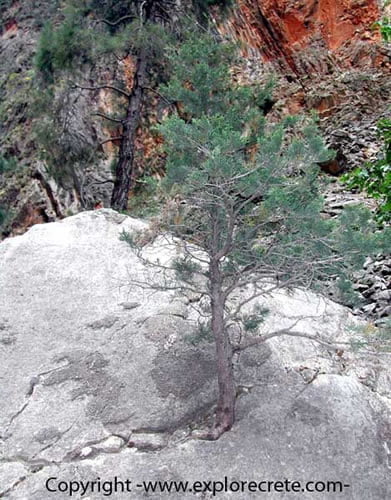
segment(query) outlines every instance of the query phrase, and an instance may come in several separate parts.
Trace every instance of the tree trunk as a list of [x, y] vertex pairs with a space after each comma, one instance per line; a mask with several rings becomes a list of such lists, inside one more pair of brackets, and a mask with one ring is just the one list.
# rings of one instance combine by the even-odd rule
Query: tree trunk
[[209, 267], [210, 272], [211, 296], [212, 330], [215, 342], [217, 362], [219, 395], [214, 428], [208, 434], [209, 439], [218, 439], [221, 434], [231, 429], [235, 418], [235, 390], [232, 360], [232, 349], [228, 335], [225, 327], [224, 316], [224, 302], [222, 288], [222, 277], [219, 262], [212, 260]]
[[143, 98], [143, 87], [145, 83], [147, 64], [147, 55], [145, 49], [140, 49], [134, 80], [133, 90], [129, 98], [126, 116], [123, 125], [122, 138], [119, 151], [119, 157], [115, 173], [115, 180], [111, 200], [111, 206], [116, 210], [126, 210], [127, 208], [129, 194], [134, 178], [134, 167], [135, 143], [137, 130], [140, 124]]

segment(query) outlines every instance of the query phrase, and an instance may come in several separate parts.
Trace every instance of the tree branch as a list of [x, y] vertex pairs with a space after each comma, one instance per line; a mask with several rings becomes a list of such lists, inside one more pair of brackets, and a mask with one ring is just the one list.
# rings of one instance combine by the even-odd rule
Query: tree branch
[[118, 140], [120, 140], [124, 137], [122, 135], [121, 136], [113, 137], [110, 138], [100, 142], [100, 145], [102, 145], [106, 143]]
[[98, 116], [113, 122], [123, 124], [123, 121], [125, 120], [121, 119], [113, 118], [100, 112], [96, 112], [91, 114], [93, 115], [91, 116]]
[[89, 187], [93, 185], [100, 185], [108, 183], [114, 183], [114, 181], [110, 179], [106, 179], [108, 180], [100, 181], [94, 181], [88, 184], [88, 188]]
[[100, 22], [105, 24], [111, 27], [114, 27], [123, 22], [127, 20], [132, 20], [136, 18], [136, 16], [132, 15], [125, 15], [113, 22], [106, 19], [100, 19], [96, 21], [99, 22]]
[[78, 84], [72, 81], [74, 88], [78, 88], [83, 90], [87, 90], [94, 91], [104, 89], [109, 89], [117, 92], [124, 96], [128, 99], [130, 99], [131, 95], [125, 91], [115, 86], [111, 85], [88, 86], [83, 86]]
[[169, 105], [172, 106], [174, 105], [174, 102], [169, 100], [163, 95], [160, 92], [156, 90], [151, 87], [143, 86], [145, 87], [141, 87], [145, 90], [148, 90], [154, 93], [162, 99]]
[[319, 336], [305, 333], [300, 331], [290, 330], [301, 320], [299, 319], [290, 327], [274, 331], [269, 334], [258, 337], [251, 339], [246, 342], [242, 344], [233, 346], [233, 350], [236, 352], [242, 351], [250, 347], [258, 345], [265, 342], [270, 339], [275, 337], [284, 335], [289, 336], [302, 338], [320, 343], [322, 345], [329, 348], [338, 349], [342, 345], [351, 345], [350, 342], [340, 342], [332, 343], [325, 339], [323, 339]]

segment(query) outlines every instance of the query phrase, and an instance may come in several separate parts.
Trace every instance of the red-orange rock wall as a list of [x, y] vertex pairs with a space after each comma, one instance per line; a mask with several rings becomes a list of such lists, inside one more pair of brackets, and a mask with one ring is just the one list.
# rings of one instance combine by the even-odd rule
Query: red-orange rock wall
[[[343, 48], [344, 50], [355, 42], [366, 41], [379, 41], [379, 35], [371, 30], [371, 26], [381, 15], [377, 0], [238, 0], [236, 9], [233, 14], [225, 24], [223, 30], [243, 41], [252, 49], [260, 53], [265, 60], [277, 62], [281, 68], [289, 69], [297, 73], [301, 73], [297, 60], [298, 54], [304, 50], [313, 47], [336, 53]], [[344, 63], [349, 66], [349, 62], [344, 55]]]

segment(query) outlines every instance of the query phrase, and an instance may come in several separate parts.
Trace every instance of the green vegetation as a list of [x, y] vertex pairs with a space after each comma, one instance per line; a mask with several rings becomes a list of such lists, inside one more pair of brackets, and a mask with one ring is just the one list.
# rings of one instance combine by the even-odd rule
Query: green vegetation
[[[114, 123], [120, 137], [120, 145], [114, 171], [116, 179], [114, 186], [112, 204], [119, 210], [126, 209], [131, 182], [133, 178], [133, 164], [136, 134], [141, 117], [144, 89], [156, 86], [150, 75], [152, 67], [162, 80], [166, 73], [164, 53], [170, 34], [164, 23], [165, 9], [160, 1], [145, 7], [145, 2], [121, 0], [100, 2], [89, 0], [79, 2], [68, 0], [63, 9], [61, 23], [47, 23], [41, 33], [35, 60], [37, 90], [34, 109], [38, 118], [35, 129], [42, 157], [52, 175], [59, 181], [76, 180], [75, 170], [82, 170], [85, 166], [98, 158], [99, 143], [94, 146], [87, 143], [88, 135], [83, 138], [71, 121], [77, 122], [75, 102], [84, 100], [85, 90], [97, 93], [103, 87], [113, 94], [111, 106], [119, 110], [113, 117], [94, 109], [105, 121], [105, 126], [112, 127]], [[120, 76], [111, 81], [102, 83], [96, 81], [96, 87], [86, 82], [85, 75], [94, 78], [96, 68], [103, 64], [118, 68], [118, 61], [130, 60], [128, 56], [132, 56], [134, 82], [139, 87], [130, 92], [130, 75], [122, 70], [113, 72]]]
[[[272, 79], [265, 87], [256, 86], [248, 87], [234, 86], [230, 74], [230, 68], [237, 60], [238, 56], [235, 45], [227, 43], [219, 43], [214, 39], [202, 37], [197, 32], [193, 34], [188, 34], [186, 42], [180, 45], [180, 51], [175, 47], [169, 52], [169, 60], [173, 70], [170, 80], [169, 85], [161, 86], [161, 91], [170, 101], [177, 101], [184, 104], [187, 113], [194, 118], [206, 115], [227, 115], [228, 121], [236, 118], [241, 126], [248, 122], [252, 131], [257, 122], [263, 121], [261, 110], [265, 103], [270, 97], [273, 87]], [[247, 114], [241, 112], [251, 107]], [[251, 142], [251, 136], [247, 139]]]
[[[4, 155], [0, 154], [0, 176], [1, 176], [8, 172], [14, 171], [17, 167], [17, 160], [13, 157], [8, 157]], [[0, 232], [5, 228], [6, 224], [10, 221], [11, 217], [11, 211], [6, 207], [0, 204]]]
[[376, 23], [375, 22], [375, 26], [380, 32], [382, 37], [385, 42], [391, 42], [391, 20], [387, 17], [383, 17], [383, 19], [382, 19]]
[[[108, 123], [115, 123], [120, 135], [117, 161], [115, 167], [115, 179], [111, 202], [112, 207], [119, 210], [127, 210], [130, 189], [136, 187], [135, 146], [137, 131], [141, 119], [145, 90], [152, 93], [161, 81], [167, 80], [170, 69], [166, 55], [169, 45], [184, 35], [189, 24], [198, 24], [186, 14], [174, 19], [171, 12], [173, 8], [170, 0], [144, 2], [140, 0], [81, 0], [66, 0], [58, 13], [60, 19], [45, 25], [42, 31], [35, 58], [38, 94], [36, 107], [43, 118], [36, 129], [38, 141], [41, 146], [42, 156], [57, 179], [71, 175], [73, 170], [81, 165], [85, 166], [88, 158], [92, 161], [96, 156], [88, 145], [89, 154], [85, 155], [85, 150], [74, 137], [70, 137], [64, 116], [68, 113], [63, 106], [69, 105], [71, 94], [80, 93], [80, 89], [97, 92], [103, 87], [113, 94], [112, 107], [117, 101], [120, 111], [116, 116], [100, 115]], [[97, 82], [95, 87], [85, 82], [85, 74], [92, 81], [94, 69], [104, 64], [119, 68], [118, 63], [130, 57], [134, 65], [132, 79], [122, 71], [112, 71], [118, 75], [114, 80], [103, 84]], [[195, 4], [203, 24], [207, 26], [206, 15], [211, 6], [222, 9], [228, 6], [231, 2], [220, 0], [196, 0]], [[135, 88], [130, 92], [130, 78], [135, 82]]]
[[377, 219], [380, 223], [391, 222], [391, 119], [386, 118], [379, 121], [378, 126], [379, 135], [384, 140], [384, 146], [379, 159], [373, 163], [369, 163], [362, 167], [358, 168], [342, 177], [342, 181], [351, 189], [358, 189], [365, 192], [370, 196], [379, 200], [379, 207], [377, 213]]
[[29, 117], [33, 87], [33, 71], [25, 69], [19, 72], [14, 71], [4, 74], [0, 82], [0, 125], [1, 145], [0, 152], [7, 153], [13, 151], [18, 151], [20, 144], [28, 139], [26, 136], [26, 121]]
[[[323, 202], [319, 182], [317, 164], [330, 158], [331, 154], [325, 147], [313, 122], [299, 117], [289, 117], [276, 125], [268, 124], [261, 111], [271, 88], [242, 87], [233, 83], [229, 69], [235, 58], [235, 51], [232, 45], [217, 42], [212, 35], [193, 34], [169, 55], [174, 75], [161, 90], [169, 99], [181, 101], [181, 113], [167, 118], [159, 128], [165, 139], [166, 176], [162, 184], [171, 200], [159, 223], [155, 223], [155, 235], [168, 232], [179, 237], [181, 254], [170, 264], [151, 262], [142, 255], [143, 246], [152, 239], [143, 234], [123, 236], [146, 264], [159, 269], [159, 282], [139, 285], [160, 289], [177, 289], [181, 295], [199, 293], [206, 300], [200, 307], [201, 316], [208, 318], [204, 328], [212, 331], [216, 349], [219, 392], [215, 426], [202, 437], [216, 439], [233, 425], [235, 412], [235, 384], [232, 363], [233, 353], [263, 342], [277, 334], [294, 334], [295, 322], [285, 331], [259, 335], [258, 326], [263, 322], [266, 312], [263, 308], [251, 309], [250, 304], [278, 289], [290, 290], [294, 287], [314, 288], [321, 292], [331, 280], [338, 280], [345, 289], [354, 270], [361, 267], [367, 255], [381, 251], [390, 244], [390, 231], [378, 232], [370, 212], [361, 207], [346, 209], [340, 218], [328, 219], [322, 216]], [[232, 326], [241, 329], [240, 341], [229, 334]]]
[[4, 155], [0, 154], [0, 175], [4, 174], [5, 172], [10, 171], [16, 169], [17, 165], [17, 160], [13, 157], [8, 157]]
[[383, 18], [375, 23], [374, 22], [373, 28], [379, 30], [381, 34], [384, 41], [388, 43], [391, 42], [391, 19], [387, 18], [388, 17], [383, 17]]
[[61, 73], [86, 63], [95, 64], [106, 55], [134, 53], [141, 48], [148, 50], [149, 54], [157, 60], [162, 57], [167, 38], [167, 33], [162, 27], [150, 22], [140, 23], [136, 16], [131, 16], [114, 27], [107, 23], [113, 23], [122, 17], [127, 17], [123, 12], [129, 12], [124, 6], [130, 2], [115, 2], [116, 8], [106, 8], [99, 2], [82, 2], [77, 8], [72, 6], [72, 2], [68, 2], [68, 7], [64, 13], [64, 19], [62, 23], [56, 26], [49, 22], [44, 25], [39, 41], [35, 61], [35, 67], [46, 83], [54, 83], [56, 76], [61, 78]]
[[[350, 172], [341, 177], [341, 181], [350, 189], [357, 189], [378, 200], [379, 204], [376, 216], [378, 223], [382, 225], [391, 221], [391, 118], [384, 118], [378, 122], [378, 133], [383, 141], [383, 148], [377, 161], [369, 163]], [[391, 42], [391, 19], [384, 17], [372, 25], [373, 29], [378, 29], [382, 36], [383, 40], [387, 43]], [[390, 0], [387, 0], [384, 5], [390, 5]]]
[[226, 10], [234, 4], [234, 0], [193, 0], [193, 4], [196, 10], [201, 18], [207, 18], [208, 15], [211, 8], [218, 7], [220, 12], [224, 12]]
[[0, 206], [0, 231], [2, 230], [4, 226], [8, 219], [9, 213], [5, 208]]
[[387, 43], [391, 42], [391, 19], [387, 17], [383, 17], [383, 18], [373, 24], [372, 27], [373, 30], [378, 30], [380, 33], [384, 41]]
[[161, 191], [158, 180], [152, 177], [146, 175], [137, 180], [136, 186], [129, 201], [128, 211], [133, 217], [148, 218], [155, 216], [158, 214], [164, 201], [164, 195]]
[[53, 83], [53, 74], [57, 71], [65, 70], [71, 68], [75, 59], [81, 62], [87, 62], [91, 44], [90, 35], [83, 27], [79, 18], [73, 15], [66, 18], [62, 24], [56, 28], [49, 22], [44, 25], [39, 42], [35, 59], [35, 64], [37, 69], [47, 82]]
[[[330, 160], [331, 154], [324, 144], [313, 121], [302, 117], [288, 117], [276, 124], [268, 123], [263, 114], [274, 85], [243, 87], [233, 82], [230, 69], [237, 61], [236, 47], [207, 32], [205, 17], [210, 7], [230, 7], [230, 0], [194, 0], [202, 19], [202, 33], [175, 27], [175, 36], [181, 45], [168, 43], [174, 38], [168, 28], [170, 2], [144, 2], [136, 0], [68, 0], [58, 12], [57, 20], [44, 24], [35, 58], [35, 108], [40, 111], [35, 130], [41, 148], [41, 157], [58, 180], [66, 174], [79, 184], [83, 176], [75, 174], [75, 166], [87, 164], [96, 158], [96, 148], [82, 135], [75, 134], [75, 110], [82, 109], [85, 92], [111, 91], [117, 96], [118, 115], [99, 115], [119, 128], [120, 149], [115, 167], [116, 185], [122, 191], [113, 206], [121, 210], [127, 207], [130, 186], [136, 176], [132, 165], [146, 89], [177, 105], [178, 113], [170, 115], [157, 129], [165, 140], [166, 176], [158, 188], [153, 180], [142, 181], [146, 188], [143, 194], [135, 193], [134, 205], [148, 215], [155, 213], [161, 195], [168, 200], [166, 208], [152, 226], [152, 235], [122, 235], [142, 258], [142, 246], [156, 235], [168, 232], [176, 236], [180, 251], [171, 264], [145, 262], [160, 269], [159, 282], [147, 284], [153, 288], [176, 289], [183, 295], [201, 296], [200, 311], [205, 321], [200, 323], [200, 337], [193, 339], [194, 343], [212, 338], [216, 347], [219, 394], [215, 424], [205, 437], [216, 439], [233, 425], [235, 417], [235, 385], [233, 369], [233, 354], [277, 335], [300, 335], [293, 322], [285, 331], [259, 333], [268, 311], [257, 301], [280, 289], [291, 291], [295, 286], [324, 292], [332, 281], [337, 283], [342, 294], [352, 300], [351, 278], [354, 270], [360, 268], [368, 255], [383, 251], [390, 243], [390, 231], [380, 232], [370, 212], [362, 208], [349, 208], [337, 219], [324, 218], [318, 164]], [[382, 221], [390, 210], [390, 120], [385, 120], [378, 126], [386, 143], [385, 156], [364, 174], [352, 174], [351, 184], [382, 200]], [[131, 56], [131, 75], [119, 76], [116, 81], [92, 83], [95, 69], [124, 61]], [[15, 166], [10, 158], [0, 157], [0, 174]], [[156, 65], [173, 73], [157, 72], [166, 83], [157, 88]], [[384, 19], [377, 24], [387, 42], [388, 37]], [[8, 215], [6, 209], [0, 208], [0, 224], [6, 223]], [[11, 87], [20, 77], [10, 75], [6, 81]], [[234, 338], [230, 333], [233, 325], [241, 334]]]
[[[391, 19], [385, 16], [383, 18], [376, 22], [372, 25], [372, 29], [378, 30], [380, 33], [384, 41], [387, 43], [391, 42]], [[386, 0], [385, 2], [384, 0], [384, 7], [390, 6], [391, 2], [390, 0]]]

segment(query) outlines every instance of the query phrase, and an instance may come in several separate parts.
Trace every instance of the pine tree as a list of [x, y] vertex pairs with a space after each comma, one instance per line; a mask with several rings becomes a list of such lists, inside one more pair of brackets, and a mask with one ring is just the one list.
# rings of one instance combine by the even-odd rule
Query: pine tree
[[[64, 157], [72, 177], [76, 177], [72, 171], [75, 164], [91, 160], [93, 155], [88, 144], [74, 149], [71, 141], [68, 145], [66, 129], [58, 111], [52, 104], [59, 100], [57, 95], [62, 86], [66, 103], [72, 92], [82, 90], [97, 92], [103, 89], [113, 92], [122, 111], [112, 117], [100, 112], [94, 113], [114, 125], [119, 132], [103, 142], [119, 142], [118, 158], [114, 166], [114, 184], [110, 204], [116, 210], [127, 210], [130, 190], [134, 187], [137, 175], [135, 164], [137, 137], [145, 110], [147, 99], [156, 94], [156, 76], [151, 75], [158, 73], [159, 82], [166, 80], [167, 62], [165, 55], [167, 43], [187, 29], [187, 25], [199, 23], [187, 13], [194, 8], [203, 24], [208, 25], [208, 8], [223, 9], [231, 4], [229, 0], [195, 0], [191, 4], [177, 5], [170, 0], [66, 0], [57, 11], [62, 22], [48, 23], [44, 25], [38, 45], [35, 60], [40, 85], [36, 107], [45, 121], [37, 126], [37, 135], [48, 162], [56, 165], [50, 170], [64, 169]], [[118, 60], [124, 60], [130, 55], [134, 66], [131, 90], [126, 77], [106, 82], [87, 82], [76, 70], [82, 68], [85, 74], [85, 66], [92, 68], [99, 66], [104, 58], [109, 59], [114, 75]], [[42, 98], [43, 89], [46, 99]], [[72, 71], [71, 83], [69, 77]]]
[[[354, 269], [362, 265], [367, 255], [384, 247], [389, 234], [377, 232], [370, 213], [363, 209], [347, 210], [340, 219], [328, 219], [322, 214], [323, 204], [319, 183], [317, 164], [331, 157], [312, 122], [298, 117], [290, 117], [275, 125], [268, 123], [261, 112], [271, 88], [242, 87], [234, 83], [229, 70], [235, 58], [235, 50], [228, 43], [219, 43], [211, 36], [197, 34], [186, 41], [170, 55], [174, 70], [170, 83], [160, 90], [170, 99], [180, 101], [181, 116], [171, 116], [158, 128], [164, 137], [167, 160], [164, 187], [176, 200], [180, 200], [181, 210], [162, 222], [160, 229], [172, 233], [183, 241], [183, 254], [165, 268], [175, 272], [179, 289], [201, 291], [207, 297], [210, 311], [210, 324], [216, 348], [219, 395], [214, 426], [204, 437], [214, 440], [232, 427], [235, 419], [235, 384], [232, 363], [233, 352], [265, 340], [251, 334], [263, 319], [265, 312], [258, 310], [245, 318], [241, 314], [245, 304], [276, 289], [298, 287], [315, 287], [320, 292], [332, 278], [345, 287]], [[229, 326], [240, 320], [246, 324], [248, 332], [238, 346], [230, 336]], [[250, 291], [250, 295], [234, 307], [228, 307], [231, 295], [243, 287]], [[139, 239], [124, 235], [137, 249]]]
[[[66, 146], [66, 125], [55, 126], [58, 119], [58, 113], [51, 114], [58, 90], [65, 85], [67, 94], [82, 90], [98, 93], [101, 89], [106, 89], [118, 97], [118, 107], [122, 110], [115, 117], [99, 112], [93, 113], [119, 128], [119, 133], [104, 142], [119, 141], [118, 158], [114, 167], [115, 175], [110, 205], [117, 210], [126, 210], [130, 191], [134, 184], [136, 176], [135, 162], [136, 140], [148, 92], [153, 92], [152, 69], [156, 70], [164, 58], [164, 49], [166, 41], [170, 38], [169, 26], [172, 21], [172, 0], [85, 0], [81, 1], [67, 0], [60, 11], [63, 18], [61, 23], [48, 23], [44, 26], [38, 45], [35, 61], [40, 89], [37, 106], [48, 124], [46, 127], [38, 126], [41, 142], [44, 150], [53, 150], [54, 163], [58, 163], [63, 169], [64, 157], [68, 158], [72, 168], [79, 158], [86, 162], [85, 156], [92, 158], [91, 150], [87, 155], [73, 154], [72, 145]], [[134, 65], [131, 90], [125, 76], [116, 80], [93, 83], [83, 80], [83, 65], [87, 65], [91, 68], [98, 66], [105, 58], [109, 61], [114, 73], [119, 60], [125, 60], [127, 56], [131, 58]], [[43, 89], [46, 94], [46, 106], [42, 114], [42, 93]], [[87, 149], [82, 147], [82, 153]]]

